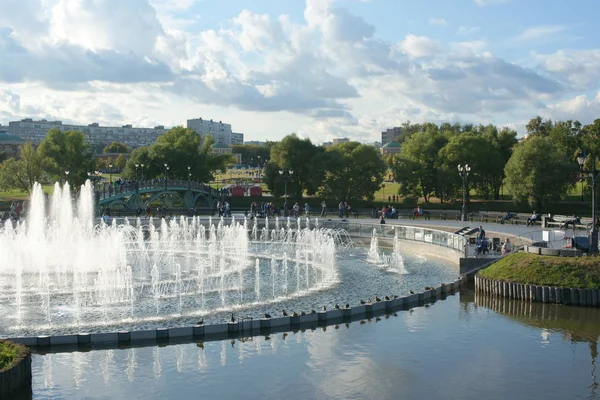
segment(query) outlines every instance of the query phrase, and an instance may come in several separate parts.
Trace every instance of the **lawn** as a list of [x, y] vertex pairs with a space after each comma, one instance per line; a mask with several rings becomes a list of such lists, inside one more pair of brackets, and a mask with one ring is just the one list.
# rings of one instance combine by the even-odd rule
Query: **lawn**
[[563, 257], [541, 256], [525, 253], [514, 253], [500, 260], [477, 274], [484, 278], [525, 284], [549, 286], [590, 289], [600, 289], [600, 257], [579, 257], [567, 258]]

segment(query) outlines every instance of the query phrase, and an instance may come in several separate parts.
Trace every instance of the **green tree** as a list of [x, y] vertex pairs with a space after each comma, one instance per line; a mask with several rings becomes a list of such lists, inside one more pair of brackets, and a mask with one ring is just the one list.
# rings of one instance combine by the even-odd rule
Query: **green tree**
[[553, 143], [551, 138], [535, 135], [528, 138], [516, 146], [512, 155], [505, 168], [506, 182], [507, 188], [517, 202], [527, 202], [538, 211], [551, 200], [558, 200], [574, 187], [574, 174], [577, 168], [571, 157], [566, 156], [561, 148]]
[[265, 164], [269, 158], [270, 152], [270, 145], [266, 144], [267, 145], [232, 145], [233, 153], [241, 154], [242, 163], [249, 164], [255, 166], [259, 164]]
[[437, 171], [440, 165], [438, 154], [447, 142], [447, 140], [434, 124], [429, 124], [425, 130], [414, 133], [404, 141], [400, 154], [395, 159], [392, 169], [394, 173], [395, 180], [401, 183], [400, 190], [400, 194], [406, 195], [424, 196], [425, 202], [429, 202], [430, 197], [434, 194], [438, 185], [438, 175]]
[[122, 170], [126, 167], [127, 159], [123, 154], [119, 154], [119, 156], [115, 159], [114, 166], [116, 168], [120, 170]]
[[103, 153], [118, 153], [120, 154], [125, 153], [129, 153], [129, 149], [128, 148], [125, 144], [117, 142], [113, 142], [103, 148]]
[[168, 175], [170, 179], [188, 179], [188, 166], [190, 167], [189, 172], [193, 181], [208, 182], [214, 179], [213, 173], [219, 169], [224, 169], [235, 161], [230, 154], [214, 154], [211, 147], [214, 143], [214, 139], [210, 136], [206, 136], [203, 140], [196, 132], [191, 129], [178, 126], [161, 135], [150, 147], [138, 148], [132, 154], [125, 167], [124, 175], [131, 178], [136, 177], [136, 165], [144, 164], [143, 175], [146, 179], [165, 175], [165, 163], [169, 166]]
[[338, 201], [343, 200], [351, 201], [365, 199], [373, 201], [375, 192], [380, 189], [387, 168], [385, 163], [375, 148], [356, 142], [346, 142], [330, 148], [324, 153], [317, 156], [313, 161], [314, 165], [323, 166], [325, 178], [320, 192], [323, 197]]
[[265, 170], [265, 176], [264, 180], [271, 191], [275, 196], [280, 196], [284, 194], [284, 179], [279, 173], [280, 170], [293, 171], [287, 185], [289, 195], [301, 200], [305, 191], [310, 195], [315, 194], [321, 184], [323, 177], [319, 172], [321, 169], [312, 162], [313, 158], [324, 151], [323, 148], [315, 146], [309, 139], [299, 139], [295, 133], [287, 136], [280, 142], [271, 147], [270, 160]]
[[66, 178], [65, 171], [69, 171], [68, 178], [71, 185], [77, 187], [85, 182], [88, 177], [87, 173], [94, 170], [95, 165], [95, 161], [89, 145], [86, 141], [82, 132], [76, 131], [63, 131], [53, 128], [48, 133], [44, 140], [40, 144], [37, 151], [44, 160], [46, 170], [52, 178], [58, 180]]
[[10, 158], [4, 161], [0, 170], [0, 186], [9, 189], [18, 189], [30, 193], [35, 182], [41, 182], [44, 174], [43, 165], [43, 159], [33, 147], [30, 142], [26, 142], [21, 148], [17, 157]]

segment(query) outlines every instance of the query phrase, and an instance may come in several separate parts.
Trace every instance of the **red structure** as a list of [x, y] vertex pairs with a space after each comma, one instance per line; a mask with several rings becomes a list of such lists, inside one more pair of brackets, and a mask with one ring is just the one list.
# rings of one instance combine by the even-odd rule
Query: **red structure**
[[245, 195], [245, 191], [244, 187], [240, 186], [235, 186], [231, 188], [231, 195], [235, 197], [242, 197]]
[[259, 186], [252, 186], [250, 189], [250, 196], [262, 196], [262, 188]]

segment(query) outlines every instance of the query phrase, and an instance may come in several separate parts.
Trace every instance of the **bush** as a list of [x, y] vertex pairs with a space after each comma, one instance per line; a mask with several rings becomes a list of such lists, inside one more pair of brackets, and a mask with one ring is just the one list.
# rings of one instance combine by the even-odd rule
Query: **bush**
[[29, 352], [29, 351], [25, 346], [14, 343], [7, 340], [0, 340], [0, 371], [8, 369], [15, 363], [19, 361], [25, 357]]

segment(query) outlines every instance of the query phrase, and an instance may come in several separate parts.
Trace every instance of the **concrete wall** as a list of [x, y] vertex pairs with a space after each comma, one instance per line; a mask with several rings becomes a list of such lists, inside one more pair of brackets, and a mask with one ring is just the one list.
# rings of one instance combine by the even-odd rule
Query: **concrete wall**
[[18, 393], [31, 392], [32, 375], [31, 366], [31, 354], [27, 349], [26, 351], [21, 359], [8, 369], [0, 371], [0, 399], [7, 399], [14, 398]]
[[490, 296], [502, 297], [527, 301], [591, 307], [596, 307], [600, 306], [600, 290], [593, 289], [566, 288], [523, 284], [507, 282], [484, 278], [477, 275], [475, 277], [475, 288], [476, 292]]

